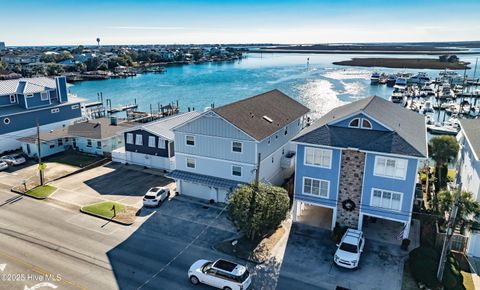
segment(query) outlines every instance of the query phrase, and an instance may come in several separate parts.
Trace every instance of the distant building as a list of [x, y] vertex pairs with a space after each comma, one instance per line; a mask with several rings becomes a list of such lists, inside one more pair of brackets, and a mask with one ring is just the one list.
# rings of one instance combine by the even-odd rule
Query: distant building
[[[64, 127], [45, 132], [41, 132], [40, 136], [41, 142], [41, 156], [43, 157], [62, 152], [68, 149], [72, 149], [78, 151], [102, 156], [108, 155], [117, 148], [123, 146], [123, 137], [122, 132], [133, 126], [139, 125], [137, 123], [121, 122], [117, 123], [117, 119], [113, 117], [111, 118], [103, 118], [80, 122]], [[23, 153], [30, 157], [38, 157], [37, 146], [37, 135], [32, 135], [17, 139], [21, 142]]]
[[2, 61], [6, 63], [8, 65], [18, 65], [16, 64], [24, 65], [32, 63], [39, 62], [41, 56], [37, 55], [6, 55], [2, 57]]
[[118, 162], [138, 165], [146, 167], [167, 170], [175, 170], [174, 137], [173, 128], [182, 124], [201, 114], [195, 111], [191, 111], [169, 117], [153, 122], [132, 128], [124, 132], [124, 139], [125, 147], [119, 148], [112, 152], [112, 160]]
[[5, 42], [0, 42], [0, 50], [5, 50], [6, 46], [5, 47]]
[[31, 135], [36, 132], [36, 124], [39, 123], [41, 130], [50, 130], [69, 125], [74, 121], [80, 119], [82, 115], [79, 101], [69, 94], [67, 84], [65, 77], [48, 78], [44, 77], [37, 78], [28, 78], [0, 81], [0, 153], [10, 150], [20, 148], [21, 145], [17, 138]]

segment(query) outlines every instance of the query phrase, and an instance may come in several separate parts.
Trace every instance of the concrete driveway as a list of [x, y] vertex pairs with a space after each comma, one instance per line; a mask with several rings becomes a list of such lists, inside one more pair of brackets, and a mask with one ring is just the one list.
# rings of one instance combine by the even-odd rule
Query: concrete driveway
[[401, 250], [399, 246], [367, 239], [358, 270], [350, 270], [336, 266], [333, 262], [333, 256], [336, 249], [334, 242], [330, 240], [329, 231], [300, 224], [295, 224], [292, 228], [285, 251], [277, 289], [293, 289], [297, 281], [302, 281], [304, 289], [315, 289], [315, 287], [322, 287], [326, 289], [334, 289], [339, 286], [349, 289], [362, 290], [401, 289], [404, 262], [408, 254]]
[[108, 200], [120, 202], [131, 206], [142, 207], [142, 198], [149, 188], [156, 186], [165, 186], [174, 187], [174, 182], [164, 177], [162, 173], [150, 170], [144, 170], [142, 167], [128, 166], [117, 163], [109, 163], [109, 164], [79, 173], [72, 176], [61, 179], [50, 183], [59, 189], [55, 193], [52, 198], [75, 205], [82, 206], [93, 203]]

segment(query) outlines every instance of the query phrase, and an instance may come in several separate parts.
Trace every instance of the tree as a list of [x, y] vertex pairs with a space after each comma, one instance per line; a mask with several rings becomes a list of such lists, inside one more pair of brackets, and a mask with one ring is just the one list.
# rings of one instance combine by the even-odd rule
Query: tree
[[[454, 160], [457, 155], [459, 148], [458, 142], [454, 136], [446, 136], [441, 136], [432, 138], [429, 143], [428, 147], [429, 155], [435, 162], [435, 173], [437, 181], [436, 193], [437, 192], [446, 185], [446, 178], [448, 171], [444, 169], [448, 167], [448, 163]], [[438, 209], [436, 194], [435, 193], [434, 204], [434, 208]]]
[[7, 64], [0, 60], [0, 70], [2, 70], [7, 68]]
[[[458, 207], [456, 222], [455, 226], [460, 224], [463, 225], [471, 221], [476, 218], [480, 217], [480, 203], [476, 201], [473, 197], [472, 193], [463, 191], [461, 194], [459, 202]], [[443, 190], [438, 193], [438, 205], [441, 212], [449, 212], [453, 204], [456, 194], [455, 192], [451, 192], [447, 190]]]
[[[229, 214], [233, 222], [246, 236], [252, 240], [262, 237], [276, 229], [287, 216], [290, 205], [290, 201], [286, 190], [280, 187], [269, 185], [264, 183], [260, 183], [258, 189], [251, 185], [242, 185], [236, 188], [229, 196], [229, 207], [228, 205]], [[254, 207], [250, 207], [253, 203]]]

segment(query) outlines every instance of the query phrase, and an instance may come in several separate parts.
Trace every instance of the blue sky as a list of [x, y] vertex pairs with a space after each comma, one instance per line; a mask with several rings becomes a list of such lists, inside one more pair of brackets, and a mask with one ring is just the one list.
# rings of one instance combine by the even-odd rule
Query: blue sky
[[316, 1], [306, 0], [288, 1], [284, 0], [268, 1], [157, 1], [141, 0], [131, 1], [113, 0], [79, 1], [35, 0], [31, 1], [11, 0], [1, 0], [0, 41], [5, 41], [7, 45], [64, 45], [95, 44], [95, 39], [100, 36], [102, 44], [152, 44], [183, 43], [304, 43], [345, 42], [379, 42], [480, 40], [480, 1], [409, 0], [393, 1], [354, 1], [342, 0]]

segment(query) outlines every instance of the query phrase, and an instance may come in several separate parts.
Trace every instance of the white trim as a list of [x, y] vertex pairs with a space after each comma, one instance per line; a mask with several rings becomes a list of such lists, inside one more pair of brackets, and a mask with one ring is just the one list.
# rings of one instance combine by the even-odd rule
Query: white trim
[[[185, 134], [185, 146], [190, 147], [196, 147], [196, 140], [195, 135], [191, 134], [187, 134], [186, 136]], [[188, 137], [193, 137], [193, 146], [192, 144], [188, 144]]]
[[[125, 142], [126, 144], [130, 144], [132, 145], [136, 144], [134, 142], [134, 134], [132, 133], [126, 133]], [[129, 141], [129, 137], [131, 137], [130, 142]]]
[[[336, 124], [349, 118], [355, 117], [357, 115], [362, 114], [372, 120], [376, 123], [382, 126], [388, 130], [391, 131], [396, 131], [391, 128], [370, 115], [363, 110], [365, 109], [362, 109], [360, 110], [336, 120], [331, 120], [334, 122], [328, 122], [325, 124], [331, 125]], [[361, 118], [363, 117], [358, 117]]]
[[188, 157], [197, 158], [201, 158], [209, 160], [218, 161], [228, 163], [233, 163], [231, 162], [248, 166], [255, 166], [256, 163], [247, 163], [239, 161], [216, 158], [200, 155], [191, 154], [180, 152], [175, 152], [175, 155]]
[[[360, 128], [360, 125], [362, 118], [358, 117], [359, 118], [355, 118], [351, 119], [348, 125], [348, 128]], [[358, 125], [356, 126], [351, 125], [352, 122], [354, 121], [356, 120], [358, 121]]]
[[33, 98], [34, 97], [34, 93], [30, 93], [28, 94], [24, 94], [25, 98]]
[[4, 119], [3, 117], [3, 122], [6, 126], [7, 125], [11, 124], [11, 122], [10, 118], [6, 117]]
[[[396, 158], [386, 157], [379, 155], [375, 155], [373, 170], [373, 175], [377, 177], [387, 178], [401, 180], [405, 181], [406, 179], [407, 174], [408, 170], [408, 159], [404, 159]], [[403, 176], [399, 177], [398, 176], [394, 176], [379, 174], [375, 171], [377, 171], [377, 160], [380, 158], [385, 159], [385, 170], [387, 165], [388, 160], [394, 160], [395, 162], [395, 169], [396, 171], [396, 166], [398, 161], [402, 161], [401, 162], [405, 161], [405, 166], [403, 174]]]
[[479, 160], [479, 156], [477, 156], [475, 150], [473, 150], [473, 148], [472, 144], [469, 139], [467, 134], [466, 133], [465, 129], [462, 127], [461, 122], [459, 122], [461, 130], [462, 132], [463, 130], [463, 135], [467, 141], [469, 145], [470, 149], [470, 151], [472, 151], [474, 157], [477, 162]]
[[[371, 121], [367, 118], [361, 118], [361, 123], [360, 128], [363, 129], [372, 130], [373, 128]], [[370, 127], [364, 127], [363, 122], [366, 121], [370, 124]]]
[[52, 114], [55, 113], [59, 113], [60, 111], [60, 109], [58, 108], [54, 108], [50, 110]]
[[[148, 138], [148, 145], [146, 145], [150, 148], [157, 148], [156, 139], [156, 137], [154, 136], [149, 135]], [[154, 140], [153, 141], [153, 142], [150, 141]]]
[[[304, 156], [303, 165], [308, 166], [317, 167], [326, 169], [330, 169], [332, 168], [333, 150], [329, 149], [320, 148], [312, 147], [304, 147]], [[329, 152], [330, 154], [330, 161], [328, 166], [324, 166], [319, 164], [311, 163], [307, 163], [307, 149], [317, 150], [321, 150], [322, 152], [322, 162], [325, 152]], [[315, 159], [315, 151], [314, 153], [314, 161]]]
[[[231, 152], [235, 154], [243, 154], [243, 142], [241, 141], [236, 140], [232, 140], [231, 143]], [[235, 151], [233, 150], [234, 146], [234, 143], [240, 143], [240, 151]]]
[[388, 220], [398, 222], [403, 224], [407, 222], [404, 220], [393, 218], [385, 216], [378, 215], [364, 212], [360, 210], [359, 215], [367, 216], [371, 217], [375, 217], [376, 218]]
[[[10, 94], [9, 96], [10, 104], [15, 104], [17, 101], [17, 96], [14, 94]], [[12, 100], [12, 96], [13, 98], [13, 103]]]
[[[49, 91], [42, 91], [44, 92], [40, 92], [40, 99], [41, 101], [45, 101], [50, 100], [50, 95]], [[46, 96], [45, 98], [43, 97]]]
[[[243, 177], [243, 167], [239, 165], [232, 165], [231, 168], [231, 176], [236, 177]], [[233, 168], [236, 167], [240, 168], [240, 175], [234, 175], [233, 172]]]
[[[310, 196], [318, 198], [329, 199], [330, 193], [330, 181], [328, 180], [320, 179], [307, 176], [303, 176], [302, 179], [302, 194], [308, 196]], [[319, 181], [319, 195], [317, 195], [310, 193], [306, 193], [304, 192], [305, 180], [307, 178], [312, 180], [312, 189], [313, 187], [313, 182], [314, 180]], [[325, 196], [320, 195], [321, 186], [321, 182], [327, 182], [327, 195]]]
[[[185, 160], [186, 164], [186, 168], [192, 169], [196, 169], [196, 159], [192, 157], [187, 158]], [[189, 160], [193, 160], [193, 167], [188, 166], [189, 162]]]
[[[404, 193], [386, 189], [382, 189], [373, 187], [371, 189], [370, 197], [370, 201], [369, 206], [373, 208], [377, 208], [388, 211], [397, 212], [402, 212], [403, 202]], [[400, 195], [400, 209], [396, 210], [398, 209], [387, 208], [379, 206], [374, 206], [372, 205], [373, 195], [375, 190], [378, 191], [382, 192], [381, 200], [382, 198], [383, 200], [383, 192], [386, 192], [398, 194]], [[393, 198], [393, 194], [392, 197], [390, 199], [390, 205]]]
[[[19, 115], [23, 114], [37, 111], [41, 111], [45, 109], [46, 108], [52, 108], [50, 105], [46, 105], [41, 108], [42, 109], [24, 110], [20, 112], [7, 114], [0, 116], [0, 117], [7, 116]], [[74, 103], [69, 103], [55, 106], [54, 108], [62, 108], [66, 106], [76, 104], [81, 104], [78, 102], [72, 102]], [[26, 109], [29, 109], [28, 104], [25, 99]], [[75, 119], [80, 118], [78, 117], [74, 118], [72, 118], [72, 120]], [[37, 108], [35, 107], [34, 107], [32, 108]]]

